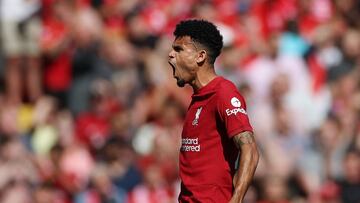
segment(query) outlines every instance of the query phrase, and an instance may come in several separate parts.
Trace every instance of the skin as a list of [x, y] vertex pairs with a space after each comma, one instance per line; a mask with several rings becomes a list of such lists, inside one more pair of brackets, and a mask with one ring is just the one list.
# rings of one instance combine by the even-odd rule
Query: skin
[[169, 63], [173, 69], [173, 75], [175, 79], [180, 80], [184, 80], [186, 85], [187, 84], [192, 86], [195, 92], [202, 87], [209, 83], [213, 79], [217, 76], [214, 70], [213, 64], [207, 63], [207, 52], [200, 44], [195, 43], [190, 37], [186, 36], [184, 37], [180, 37], [175, 40], [172, 46], [172, 50], [169, 54]]
[[[196, 93], [200, 88], [205, 86], [213, 79], [217, 76], [215, 72], [213, 63], [209, 63], [209, 57], [206, 48], [200, 44], [195, 42], [188, 36], [176, 38], [173, 43], [172, 48], [169, 54], [169, 63], [173, 70], [173, 76], [177, 81], [179, 86], [183, 87], [186, 84], [190, 84]], [[253, 177], [259, 159], [259, 155], [254, 137], [252, 132], [245, 131], [234, 136], [233, 140], [238, 149], [240, 154], [239, 163], [239, 167], [233, 179], [234, 189], [233, 195], [229, 203], [242, 203], [244, 197]]]
[[233, 179], [233, 183], [235, 187], [233, 195], [229, 203], [242, 203], [246, 192], [250, 184], [255, 172], [259, 159], [259, 155], [254, 137], [252, 133], [253, 132], [245, 131], [234, 136], [233, 140], [235, 144], [240, 151], [239, 166], [238, 170], [237, 170]]

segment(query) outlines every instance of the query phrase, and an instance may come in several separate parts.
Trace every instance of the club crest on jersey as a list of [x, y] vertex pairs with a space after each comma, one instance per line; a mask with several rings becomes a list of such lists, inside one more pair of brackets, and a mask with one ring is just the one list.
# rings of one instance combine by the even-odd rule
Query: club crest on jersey
[[195, 117], [192, 123], [193, 126], [198, 125], [199, 119], [200, 114], [202, 110], [202, 107], [199, 107], [196, 112]]
[[244, 108], [241, 108], [241, 103], [239, 99], [235, 97], [233, 97], [230, 102], [231, 102], [232, 106], [236, 108], [230, 109], [226, 109], [226, 113], [228, 117], [229, 116], [233, 114], [236, 115], [238, 113], [242, 113], [246, 115], [247, 114]]

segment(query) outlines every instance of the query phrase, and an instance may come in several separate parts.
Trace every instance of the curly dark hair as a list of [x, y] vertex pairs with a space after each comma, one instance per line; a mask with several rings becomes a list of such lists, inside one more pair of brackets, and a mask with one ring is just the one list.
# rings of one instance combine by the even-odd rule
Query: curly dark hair
[[213, 64], [215, 60], [220, 54], [221, 50], [223, 46], [223, 38], [216, 26], [212, 23], [205, 20], [191, 19], [182, 21], [176, 25], [176, 28], [173, 34], [177, 38], [181, 37], [188, 36], [195, 42], [200, 44], [204, 46], [209, 56], [209, 62]]

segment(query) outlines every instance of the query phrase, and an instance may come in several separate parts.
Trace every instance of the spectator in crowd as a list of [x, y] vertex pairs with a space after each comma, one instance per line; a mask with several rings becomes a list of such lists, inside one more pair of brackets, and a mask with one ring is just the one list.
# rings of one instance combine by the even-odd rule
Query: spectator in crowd
[[358, 192], [356, 192], [360, 190], [360, 154], [358, 149], [350, 149], [346, 154], [346, 155], [343, 161], [344, 173], [345, 173], [343, 178], [339, 181], [340, 194], [342, 202], [350, 203], [354, 203], [359, 201], [360, 200], [360, 196]]

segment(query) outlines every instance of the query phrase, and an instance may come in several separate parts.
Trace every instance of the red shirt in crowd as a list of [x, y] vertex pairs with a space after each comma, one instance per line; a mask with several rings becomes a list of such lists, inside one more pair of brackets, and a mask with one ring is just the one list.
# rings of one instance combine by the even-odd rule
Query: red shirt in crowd
[[185, 120], [182, 135], [182, 143], [180, 151], [180, 176], [182, 181], [181, 188], [181, 192], [179, 196], [179, 202], [215, 202], [220, 203], [227, 202], [231, 199], [233, 188], [232, 180], [236, 169], [236, 162], [239, 152], [234, 143], [232, 137], [237, 134], [244, 131], [252, 131], [246, 111], [246, 105], [244, 99], [238, 91], [234, 84], [222, 77], [217, 77], [192, 96], [192, 101], [188, 109]]

